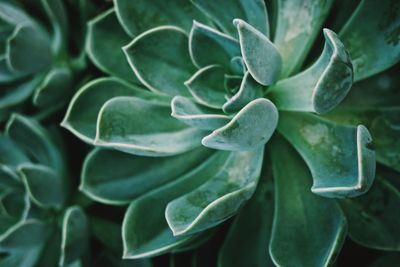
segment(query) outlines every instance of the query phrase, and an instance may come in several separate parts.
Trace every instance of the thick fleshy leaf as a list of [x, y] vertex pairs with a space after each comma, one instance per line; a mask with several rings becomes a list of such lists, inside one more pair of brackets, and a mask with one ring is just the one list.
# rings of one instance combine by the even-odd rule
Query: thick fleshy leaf
[[253, 79], [249, 72], [246, 72], [243, 78], [238, 92], [234, 95], [224, 104], [222, 108], [225, 113], [230, 113], [237, 112], [245, 106], [250, 102], [254, 100], [263, 96], [263, 87]]
[[146, 0], [136, 0], [133, 6], [131, 0], [114, 0], [116, 12], [122, 26], [125, 30], [128, 33], [133, 37], [138, 35], [148, 30], [159, 26], [168, 25], [176, 26], [181, 28], [187, 32], [189, 32], [193, 20], [206, 21], [205, 16], [187, 0], [171, 0], [167, 1], [161, 0], [154, 0], [150, 1]]
[[[0, 199], [6, 194], [12, 191], [21, 187], [20, 180], [20, 178], [16, 172], [8, 166], [0, 163]], [[1, 139], [0, 144], [2, 144], [2, 140]]]
[[276, 128], [278, 121], [278, 111], [272, 102], [264, 98], [260, 98], [253, 101], [246, 105], [240, 112], [236, 114], [230, 122], [223, 127], [215, 130], [209, 135], [203, 138], [202, 143], [204, 146], [217, 149], [237, 151], [252, 150], [262, 146], [270, 139]]
[[197, 237], [197, 235], [181, 236], [174, 236], [165, 219], [164, 211], [168, 203], [174, 199], [184, 194], [189, 192], [202, 184], [215, 174], [222, 171], [222, 167], [228, 158], [229, 153], [223, 152], [217, 152], [210, 157], [189, 173], [178, 178], [172, 183], [167, 184], [133, 201], [126, 212], [122, 228], [122, 232], [124, 248], [124, 258], [136, 258], [152, 256], [171, 251]]
[[31, 24], [32, 22], [28, 15], [23, 11], [15, 5], [14, 5], [4, 1], [0, 3], [0, 19], [6, 23], [15, 26], [19, 24]]
[[229, 122], [229, 117], [219, 112], [197, 104], [187, 98], [179, 96], [173, 98], [171, 104], [171, 108], [172, 112], [171, 116], [189, 125], [200, 129], [209, 130], [214, 130], [223, 126]]
[[89, 227], [88, 220], [84, 212], [79, 206], [74, 206], [67, 209], [64, 215], [62, 227], [62, 238], [61, 247], [60, 266], [63, 266], [72, 263], [80, 258], [85, 252], [88, 247], [89, 243]]
[[352, 126], [342, 125], [323, 119], [313, 114], [281, 112], [279, 122], [278, 129], [291, 143], [301, 155], [307, 164], [312, 174], [314, 182], [311, 190], [315, 193], [327, 197], [354, 197], [367, 192], [373, 183], [375, 175], [375, 152], [372, 146], [372, 139], [368, 131], [364, 126], [360, 125], [356, 127]]
[[[388, 180], [383, 177], [378, 176], [374, 185], [368, 193], [358, 198], [350, 199], [344, 199], [340, 201], [343, 210], [349, 222], [349, 235], [354, 241], [364, 246], [375, 249], [384, 250], [394, 250], [399, 251], [400, 247], [400, 231], [398, 227], [400, 223], [400, 213], [397, 208], [400, 204], [400, 193]], [[397, 179], [399, 177], [393, 177]]]
[[65, 49], [65, 44], [67, 43], [68, 33], [68, 25], [67, 16], [64, 4], [62, 0], [42, 0], [41, 2], [47, 14], [50, 19], [53, 32], [52, 40], [53, 44], [53, 50], [58, 52], [62, 49]]
[[219, 253], [219, 267], [246, 267], [250, 266], [255, 267], [275, 267], [268, 252], [267, 245], [270, 240], [273, 216], [273, 185], [271, 181], [271, 170], [264, 170], [256, 190], [253, 196], [246, 205], [242, 208], [232, 224], [222, 247]]
[[346, 237], [347, 224], [344, 215], [335, 200], [323, 198], [312, 193], [309, 189], [312, 183], [311, 175], [306, 165], [285, 140], [276, 138], [271, 143], [271, 153], [273, 170], [275, 181], [275, 204], [274, 219], [271, 237], [270, 250], [271, 257], [277, 266], [295, 266], [314, 267], [327, 266], [333, 263]]
[[162, 26], [150, 30], [138, 36], [130, 43], [123, 47], [124, 52], [131, 67], [140, 81], [149, 89], [153, 91], [173, 96], [177, 95], [188, 96], [190, 95], [184, 84], [185, 81], [190, 78], [191, 74], [195, 72], [195, 68], [190, 58], [188, 47], [188, 37], [184, 31], [179, 28], [171, 26]]
[[71, 71], [65, 67], [58, 68], [53, 68], [46, 76], [42, 82], [36, 90], [33, 98], [33, 102], [35, 106], [43, 108], [49, 108], [56, 105], [60, 103], [64, 104], [65, 100], [71, 93], [73, 79]]
[[239, 43], [231, 37], [216, 30], [215, 29], [194, 21], [189, 38], [189, 49], [191, 58], [196, 66], [200, 68], [215, 64], [222, 66], [226, 71], [235, 70], [238, 68], [232, 68], [231, 63], [231, 59], [240, 56], [240, 50]]
[[383, 73], [356, 83], [342, 104], [338, 106], [335, 110], [326, 115], [327, 118], [338, 122], [352, 125], [357, 124], [364, 124], [369, 130], [374, 139], [374, 145], [376, 152], [377, 161], [400, 172], [400, 156], [397, 152], [400, 148], [400, 141], [399, 137], [400, 131], [399, 124], [400, 126], [400, 76], [397, 74], [400, 69], [395, 67]]
[[159, 158], [151, 157], [139, 157], [113, 150], [95, 149], [87, 156], [83, 167], [81, 184], [80, 189], [86, 194], [97, 201], [109, 204], [128, 204], [134, 199], [150, 191], [171, 181], [192, 169], [203, 161], [210, 155], [211, 151], [201, 147], [195, 150], [175, 156]]
[[0, 58], [0, 83], [7, 83], [12, 82], [24, 76], [23, 74], [15, 72], [15, 71], [10, 69], [7, 63], [7, 60], [4, 55], [1, 55]]
[[282, 64], [282, 60], [279, 52], [273, 43], [264, 35], [245, 21], [236, 18], [233, 22], [237, 28], [239, 35], [241, 54], [248, 70], [254, 79], [259, 83], [265, 85], [269, 85], [275, 82], [278, 78], [281, 71]]
[[98, 116], [97, 131], [95, 142], [96, 145], [114, 148], [132, 154], [148, 156], [165, 156], [183, 153], [192, 149], [200, 145], [201, 138], [205, 135], [204, 131], [192, 128], [170, 116], [170, 106], [135, 97], [115, 97], [104, 104]]
[[1, 197], [1, 214], [10, 218], [15, 219], [19, 221], [23, 221], [27, 219], [27, 216], [31, 206], [30, 200], [28, 195], [20, 186], [19, 188], [15, 188], [2, 196]]
[[329, 112], [334, 108], [345, 98], [351, 87], [353, 80], [353, 72], [351, 60], [345, 48], [335, 33], [327, 29], [324, 29], [325, 45], [323, 52], [317, 61], [310, 67], [304, 71], [290, 78], [280, 81], [269, 90], [268, 95], [280, 110], [301, 111], [315, 112], [321, 114]]
[[37, 77], [32, 79], [19, 83], [15, 85], [5, 86], [7, 89], [1, 93], [0, 104], [0, 112], [1, 116], [6, 115], [3, 117], [8, 117], [11, 112], [11, 109], [15, 108], [19, 105], [24, 101], [29, 98], [40, 83], [43, 77]]
[[116, 223], [109, 220], [97, 217], [91, 217], [90, 220], [91, 230], [93, 234], [105, 247], [111, 251], [116, 254], [120, 254], [122, 250], [121, 224]]
[[275, 34], [274, 43], [277, 47], [282, 57], [283, 66], [282, 67], [281, 77], [285, 78], [298, 71], [302, 65], [316, 37], [320, 32], [320, 30], [328, 14], [334, 0], [328, 0], [321, 3], [313, 0], [288, 0], [290, 1], [279, 0], [277, 6], [277, 26]]
[[36, 246], [40, 247], [46, 239], [46, 230], [45, 225], [41, 222], [37, 220], [33, 219], [28, 219], [30, 220], [23, 221], [15, 225], [7, 231], [7, 232], [0, 236], [0, 252], [25, 251]]
[[62, 173], [64, 170], [64, 161], [60, 152], [52, 141], [52, 138], [48, 134], [45, 129], [34, 120], [20, 115], [14, 114], [7, 123], [6, 130], [7, 135], [17, 143], [25, 152], [28, 155], [38, 163], [51, 167], [58, 173]]
[[24, 153], [20, 147], [11, 139], [7, 136], [1, 134], [0, 137], [0, 164], [10, 167], [14, 167], [15, 168], [20, 164], [25, 162], [29, 162], [29, 158]]
[[40, 256], [47, 236], [45, 225], [39, 221], [30, 219], [26, 221], [18, 223], [8, 230], [5, 234], [0, 237], [0, 251], [4, 252], [4, 256], [0, 259], [0, 267], [6, 267], [10, 266], [17, 267], [34, 267]]
[[41, 207], [48, 208], [52, 208], [61, 209], [66, 200], [67, 192], [63, 178], [59, 176], [57, 172], [47, 166], [36, 164], [25, 163], [19, 166], [18, 170], [25, 184], [27, 191], [31, 198], [34, 203]]
[[128, 43], [131, 39], [124, 31], [119, 23], [114, 10], [112, 9], [99, 15], [88, 23], [88, 28], [86, 48], [88, 55], [94, 64], [103, 71], [115, 77], [134, 83], [139, 83], [134, 73], [130, 67], [123, 52], [122, 47]]
[[220, 171], [213, 174], [208, 181], [196, 189], [170, 202], [167, 206], [165, 214], [168, 224], [175, 236], [196, 233], [217, 225], [235, 214], [240, 207], [251, 197], [256, 187], [261, 171], [263, 156], [263, 147], [256, 150], [248, 152], [232, 152]]
[[268, 37], [269, 33], [268, 16], [265, 3], [261, 0], [237, 0], [231, 1], [226, 5], [223, 1], [201, 0], [192, 0], [193, 4], [197, 6], [201, 10], [226, 33], [233, 37], [237, 37], [237, 32], [235, 28], [232, 24], [233, 19], [238, 18], [246, 21]]
[[71, 101], [63, 121], [61, 125], [70, 131], [85, 142], [93, 143], [96, 135], [96, 126], [98, 114], [104, 103], [113, 98], [119, 96], [136, 96], [140, 98], [162, 103], [169, 104], [170, 98], [151, 93], [136, 86], [128, 84], [120, 80], [113, 78], [100, 78], [90, 82], [81, 88], [75, 95]]
[[200, 103], [208, 107], [218, 109], [222, 107], [226, 100], [225, 97], [226, 94], [224, 84], [225, 71], [221, 66], [217, 65], [210, 65], [199, 70], [188, 80], [184, 83], [193, 97]]
[[7, 45], [6, 57], [7, 63], [10, 67], [10, 69], [20, 73], [29, 74], [45, 69], [51, 64], [52, 60], [51, 43], [49, 38], [38, 25], [18, 25], [11, 36], [9, 37]]
[[400, 13], [398, 5], [395, 0], [383, 1], [363, 0], [340, 32], [340, 36], [349, 51], [355, 70], [355, 81], [363, 79], [380, 72], [390, 67], [400, 61], [400, 41], [399, 37], [400, 21]]

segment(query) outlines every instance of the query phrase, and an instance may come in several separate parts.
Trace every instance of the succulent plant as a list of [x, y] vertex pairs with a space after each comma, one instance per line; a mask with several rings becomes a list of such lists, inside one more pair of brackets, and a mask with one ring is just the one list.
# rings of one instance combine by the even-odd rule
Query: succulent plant
[[[79, 39], [84, 39], [86, 19], [88, 4], [85, 0], [71, 0], [67, 1], [55, 0], [41, 0], [33, 1], [5, 0], [0, 2], [0, 86], [1, 90], [0, 97], [0, 120], [6, 120], [13, 111], [34, 111], [44, 116], [66, 105], [80, 76], [85, 64], [84, 42]], [[70, 27], [72, 17], [78, 26], [73, 29], [74, 37], [70, 36], [71, 31]], [[31, 104], [27, 101], [32, 99]]]
[[399, 217], [396, 207], [400, 204], [399, 183], [394, 178], [400, 170], [400, 101], [399, 81], [400, 41], [400, 3], [394, 0], [332, 1], [290, 1], [234, 0], [230, 2], [202, 0], [145, 1], [115, 0], [112, 8], [89, 22], [86, 49], [91, 61], [109, 76], [93, 80], [81, 88], [72, 99], [62, 125], [82, 140], [97, 147], [87, 157], [83, 166], [80, 189], [93, 200], [110, 205], [129, 205], [122, 224], [123, 257], [128, 259], [147, 257], [195, 248], [213, 235], [215, 227], [236, 214], [219, 255], [219, 266], [326, 266], [333, 263], [347, 235], [356, 242], [374, 249], [398, 251], [400, 246]]
[[[94, 216], [89, 217], [84, 209], [93, 203], [77, 193], [67, 165], [63, 145], [55, 128], [44, 129], [36, 120], [21, 115], [13, 114], [7, 123], [5, 133], [0, 135], [0, 267], [54, 267], [58, 266], [79, 267], [89, 266], [132, 267], [146, 267], [151, 265], [146, 261], [121, 261], [120, 256], [122, 240], [119, 234], [114, 233], [120, 229], [119, 225], [104, 217]], [[95, 252], [89, 249], [92, 235], [104, 245]]]

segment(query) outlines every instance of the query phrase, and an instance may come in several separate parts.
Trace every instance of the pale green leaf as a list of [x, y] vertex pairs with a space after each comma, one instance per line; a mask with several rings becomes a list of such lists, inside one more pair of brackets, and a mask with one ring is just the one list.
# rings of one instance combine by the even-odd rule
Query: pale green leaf
[[263, 87], [255, 81], [252, 77], [249, 72], [246, 72], [241, 82], [240, 87], [237, 93], [232, 96], [222, 107], [225, 113], [230, 113], [237, 112], [250, 102], [254, 100], [263, 96]]
[[171, 105], [171, 109], [172, 111], [171, 116], [189, 125], [200, 129], [209, 130], [214, 130], [223, 126], [229, 122], [229, 117], [216, 110], [211, 109], [195, 103], [189, 99], [181, 96], [177, 96], [172, 99]]
[[171, 0], [167, 1], [161, 0], [154, 0], [150, 1], [146, 0], [136, 0], [134, 6], [130, 0], [114, 0], [117, 15], [123, 28], [133, 37], [138, 35], [143, 32], [159, 26], [168, 25], [179, 27], [189, 33], [193, 20], [205, 21], [205, 16], [187, 0]]
[[179, 28], [171, 26], [161, 26], [145, 32], [137, 37], [130, 43], [123, 47], [124, 52], [131, 67], [140, 81], [148, 88], [153, 91], [172, 96], [179, 95], [186, 96], [190, 95], [184, 83], [195, 71], [195, 67], [190, 58], [188, 46], [188, 37], [184, 31]]
[[218, 109], [222, 107], [226, 100], [225, 97], [226, 93], [224, 89], [224, 77], [225, 73], [223, 68], [218, 65], [211, 65], [200, 69], [188, 80], [184, 83], [187, 88], [196, 101], [208, 107]]
[[353, 80], [353, 70], [350, 58], [344, 46], [335, 33], [327, 29], [324, 29], [325, 43], [324, 49], [316, 62], [311, 66], [302, 72], [292, 77], [280, 81], [269, 90], [268, 95], [280, 110], [316, 112], [321, 114], [329, 112], [337, 106], [345, 97], [351, 88]]
[[178, 178], [172, 183], [167, 184], [133, 201], [126, 212], [122, 228], [122, 232], [124, 248], [124, 258], [137, 258], [153, 256], [173, 250], [198, 237], [198, 235], [180, 236], [174, 236], [165, 219], [164, 211], [168, 203], [182, 195], [191, 191], [198, 187], [217, 173], [221, 171], [229, 154], [225, 152], [217, 152], [203, 162], [196, 168], [190, 172]]
[[372, 139], [367, 129], [361, 125], [357, 127], [337, 124], [312, 114], [281, 112], [279, 121], [278, 130], [286, 137], [302, 156], [311, 171], [314, 182], [311, 190], [315, 193], [327, 197], [354, 197], [366, 193], [372, 185], [375, 175], [375, 152], [372, 146]]
[[281, 55], [273, 43], [264, 35], [245, 21], [236, 18], [233, 22], [237, 28], [239, 35], [241, 54], [248, 70], [254, 79], [259, 83], [263, 85], [269, 85], [275, 82], [278, 78], [281, 71], [282, 63]]
[[53, 51], [58, 52], [63, 49], [67, 49], [66, 45], [68, 37], [68, 22], [66, 10], [64, 4], [62, 0], [40, 0], [51, 22], [53, 37], [52, 35]]
[[135, 97], [115, 97], [105, 103], [99, 113], [97, 125], [97, 134], [94, 144], [99, 146], [117, 149], [132, 154], [148, 156], [165, 156], [183, 153], [201, 145], [201, 138], [205, 135], [204, 131], [192, 128], [170, 116], [170, 106]]
[[320, 32], [320, 30], [329, 12], [333, 2], [333, 0], [318, 1], [312, 0], [278, 0], [277, 7], [277, 23], [274, 42], [282, 57], [283, 66], [282, 67], [281, 77], [285, 78], [298, 71], [302, 65], [315, 39]]
[[219, 172], [215, 172], [208, 181], [196, 189], [170, 202], [166, 207], [165, 216], [169, 226], [176, 236], [196, 233], [217, 225], [235, 214], [240, 207], [251, 197], [257, 185], [261, 170], [263, 155], [263, 147], [256, 150], [248, 152], [232, 152], [224, 164]]
[[70, 103], [64, 119], [61, 125], [73, 133], [82, 140], [89, 143], [93, 143], [96, 135], [96, 126], [98, 114], [104, 103], [113, 98], [119, 96], [136, 96], [145, 99], [161, 102], [168, 106], [169, 102], [169, 98], [150, 93], [142, 88], [128, 84], [120, 80], [113, 78], [99, 78], [88, 83], [79, 90], [72, 99]]
[[260, 98], [252, 101], [248, 104], [239, 112], [235, 115], [229, 123], [222, 127], [213, 131], [211, 134], [203, 138], [202, 143], [204, 146], [217, 149], [237, 151], [246, 150], [252, 150], [261, 147], [270, 139], [276, 128], [278, 121], [278, 111], [272, 102], [264, 98]]
[[134, 199], [148, 192], [173, 180], [192, 169], [206, 159], [210, 154], [211, 150], [200, 148], [179, 155], [161, 158], [153, 157], [139, 157], [113, 150], [95, 149], [88, 155], [84, 163], [80, 188], [84, 193], [97, 201], [109, 204], [128, 204]]
[[237, 38], [237, 32], [235, 28], [232, 24], [233, 19], [238, 18], [246, 21], [268, 37], [269, 33], [268, 16], [265, 3], [261, 0], [237, 0], [229, 1], [229, 5], [222, 1], [202, 0], [190, 0], [201, 10], [225, 32], [233, 37]]
[[189, 49], [191, 58], [194, 64], [199, 68], [205, 67], [211, 65], [217, 64], [223, 67], [225, 71], [237, 69], [235, 68], [231, 68], [231, 59], [240, 56], [240, 50], [239, 43], [235, 39], [212, 28], [195, 21], [194, 20], [189, 39]]

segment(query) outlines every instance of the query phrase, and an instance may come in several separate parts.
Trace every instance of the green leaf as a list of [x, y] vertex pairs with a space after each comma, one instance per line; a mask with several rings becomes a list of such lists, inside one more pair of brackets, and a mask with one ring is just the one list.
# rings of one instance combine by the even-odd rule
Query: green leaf
[[375, 175], [375, 152], [372, 146], [372, 139], [367, 129], [362, 124], [357, 127], [337, 124], [308, 113], [297, 113], [281, 112], [278, 129], [291, 143], [301, 155], [311, 171], [314, 182], [311, 190], [315, 193], [327, 197], [354, 197], [366, 193], [372, 185]]
[[192, 169], [210, 156], [210, 151], [199, 146], [199, 148], [179, 155], [161, 158], [136, 156], [112, 150], [96, 149], [91, 152], [85, 160], [82, 172], [82, 177], [80, 189], [86, 194], [97, 201], [108, 204], [128, 204], [134, 199], [148, 192], [173, 180]]
[[116, 223], [112, 222], [112, 221], [96, 217], [91, 217], [90, 220], [91, 230], [96, 238], [108, 249], [117, 255], [121, 253], [122, 249], [121, 224]]
[[239, 35], [241, 54], [248, 70], [254, 79], [259, 83], [263, 85], [269, 85], [275, 82], [278, 78], [281, 71], [282, 60], [279, 52], [273, 43], [264, 35], [252, 26], [244, 21], [236, 18], [233, 22], [237, 28]]
[[74, 206], [67, 209], [64, 215], [62, 227], [61, 255], [59, 265], [62, 266], [72, 263], [80, 258], [84, 254], [88, 247], [89, 243], [89, 227], [88, 220], [84, 212], [79, 206]]
[[274, 263], [278, 266], [299, 266], [312, 267], [327, 266], [333, 263], [344, 242], [346, 235], [347, 226], [345, 218], [335, 200], [323, 198], [314, 194], [309, 191], [312, 181], [311, 175], [305, 164], [292, 148], [282, 139], [276, 138], [271, 143], [271, 153], [273, 170], [275, 181], [275, 211], [270, 246], [270, 253]]
[[272, 102], [264, 98], [260, 98], [253, 101], [248, 104], [239, 112], [234, 116], [230, 122], [223, 127], [215, 130], [209, 135], [203, 138], [202, 143], [204, 146], [217, 149], [237, 151], [246, 150], [252, 150], [261, 147], [270, 139], [276, 128], [278, 121], [278, 111]]
[[45, 32], [36, 25], [17, 25], [13, 33], [9, 38], [7, 42], [6, 55], [7, 65], [14, 71], [25, 74], [29, 74], [43, 70], [49, 66], [52, 62], [51, 42]]
[[40, 0], [51, 22], [53, 33], [52, 39], [53, 45], [53, 51], [58, 52], [63, 49], [66, 49], [65, 45], [68, 41], [67, 42], [68, 36], [68, 25], [67, 16], [65, 8], [63, 1], [59, 0]]
[[66, 186], [63, 178], [58, 175], [56, 171], [46, 166], [37, 164], [26, 163], [19, 166], [18, 170], [22, 178], [28, 192], [33, 202], [39, 206], [39, 207], [61, 209], [66, 200], [67, 194]]
[[227, 4], [210, 0], [191, 0], [200, 10], [216, 23], [218, 27], [222, 29], [226, 33], [236, 38], [237, 36], [237, 32], [235, 28], [232, 24], [233, 19], [238, 18], [246, 21], [268, 37], [269, 33], [268, 16], [265, 3], [261, 0], [237, 0], [231, 1]]
[[202, 131], [192, 128], [170, 116], [170, 106], [135, 97], [116, 97], [105, 103], [98, 115], [97, 132], [94, 144], [103, 147], [109, 147], [131, 154], [147, 156], [165, 156], [183, 153], [192, 149], [200, 145], [200, 142], [205, 133]]
[[30, 249], [30, 248], [39, 247], [45, 242], [46, 238], [46, 230], [45, 225], [41, 222], [37, 220], [33, 219], [22, 221], [10, 228], [7, 232], [0, 236], [0, 252], [26, 251]]
[[122, 26], [125, 30], [128, 33], [132, 36], [136, 36], [150, 29], [165, 25], [170, 25], [179, 27], [188, 32], [189, 32], [193, 20], [205, 21], [204, 15], [198, 10], [187, 0], [169, 0], [168, 2], [161, 0], [154, 0], [150, 1], [146, 0], [136, 0], [133, 6], [131, 0], [116, 0], [114, 3], [116, 8], [116, 12]]
[[79, 90], [72, 99], [70, 103], [64, 119], [61, 125], [70, 131], [82, 140], [89, 143], [93, 143], [96, 135], [96, 125], [99, 112], [104, 103], [113, 98], [119, 96], [136, 96], [140, 98], [162, 103], [169, 104], [169, 98], [159, 95], [150, 93], [142, 88], [124, 82], [114, 78], [99, 78], [88, 83]]
[[196, 189], [170, 202], [166, 207], [165, 216], [169, 225], [175, 236], [177, 236], [196, 233], [217, 225], [235, 214], [240, 207], [251, 197], [257, 185], [258, 179], [261, 171], [263, 155], [263, 146], [259, 149], [248, 152], [232, 152], [223, 166], [221, 171], [213, 173], [209, 180]]
[[30, 211], [31, 205], [28, 194], [24, 192], [22, 188], [16, 188], [1, 196], [1, 213], [5, 216], [13, 218], [19, 221], [23, 221], [27, 219], [28, 213]]
[[130, 67], [123, 52], [122, 47], [128, 43], [131, 39], [124, 31], [121, 27], [117, 19], [116, 14], [114, 9], [110, 9], [88, 22], [88, 27], [86, 49], [88, 55], [93, 63], [100, 69], [106, 73], [118, 78], [137, 84], [140, 84], [134, 73]]
[[52, 141], [52, 138], [48, 134], [45, 129], [34, 120], [17, 114], [13, 114], [7, 123], [6, 130], [7, 135], [17, 143], [24, 151], [28, 155], [36, 162], [51, 167], [59, 173], [63, 173], [65, 167], [63, 158], [58, 149]]
[[212, 28], [195, 21], [194, 20], [189, 39], [189, 49], [191, 58], [194, 64], [199, 68], [205, 67], [210, 65], [217, 64], [223, 67], [227, 71], [234, 68], [231, 68], [231, 59], [240, 55], [240, 50], [239, 43], [235, 39]]
[[70, 69], [63, 67], [58, 68], [54, 68], [49, 72], [41, 83], [36, 90], [33, 98], [33, 102], [35, 106], [42, 108], [49, 108], [58, 104], [59, 103], [64, 104], [66, 98], [68, 98], [71, 94], [73, 86], [73, 78]]
[[334, 0], [327, 0], [322, 2], [318, 2], [313, 0], [292, 0], [286, 1], [282, 0], [278, 0], [277, 7], [277, 23], [274, 42], [282, 57], [283, 66], [282, 67], [281, 78], [285, 78], [298, 71], [302, 65], [328, 14]]
[[140, 81], [149, 89], [156, 92], [173, 96], [177, 95], [188, 96], [190, 95], [184, 84], [185, 81], [190, 78], [191, 74], [195, 71], [195, 67], [191, 61], [188, 48], [188, 37], [184, 31], [179, 28], [171, 26], [161, 26], [152, 29], [138, 36], [130, 43], [122, 48], [125, 54], [131, 67]]
[[364, 246], [375, 249], [384, 250], [400, 250], [400, 234], [398, 226], [400, 223], [400, 213], [397, 208], [400, 203], [400, 193], [385, 177], [378, 176], [374, 185], [368, 193], [358, 198], [350, 199], [344, 199], [340, 201], [343, 210], [349, 222], [349, 236], [356, 242]]
[[230, 98], [222, 107], [225, 113], [233, 113], [238, 111], [246, 105], [252, 101], [263, 96], [263, 87], [255, 81], [252, 77], [249, 72], [246, 72], [243, 77], [240, 87], [237, 93]]
[[224, 89], [224, 77], [225, 73], [223, 68], [218, 65], [210, 65], [199, 70], [188, 80], [184, 83], [187, 88], [191, 94], [195, 99], [199, 103], [208, 107], [218, 109], [222, 107], [226, 100], [225, 95], [226, 93]]
[[324, 29], [325, 45], [321, 55], [314, 64], [304, 71], [290, 78], [280, 81], [269, 90], [268, 95], [280, 110], [315, 112], [321, 114], [327, 113], [336, 107], [345, 97], [351, 88], [353, 80], [353, 73], [352, 64], [348, 54], [344, 46], [335, 33], [327, 29]]
[[268, 252], [267, 245], [270, 239], [273, 215], [273, 184], [270, 182], [272, 177], [269, 169], [260, 176], [260, 181], [254, 194], [247, 204], [243, 207], [235, 218], [230, 228], [227, 236], [219, 253], [218, 264], [219, 267], [246, 267], [250, 266], [255, 267], [271, 267], [275, 266], [272, 261]]
[[133, 201], [130, 205], [125, 215], [122, 228], [122, 232], [124, 248], [124, 258], [137, 258], [153, 256], [173, 250], [198, 237], [198, 235], [180, 236], [173, 236], [173, 235], [165, 219], [164, 210], [169, 202], [178, 197], [193, 190], [202, 184], [215, 174], [221, 171], [229, 154], [225, 152], [216, 152], [190, 172], [178, 178], [173, 182], [165, 185]]
[[199, 129], [210, 130], [214, 130], [223, 126], [229, 122], [229, 117], [215, 110], [199, 105], [187, 98], [179, 96], [173, 98], [171, 104], [171, 108], [172, 112], [171, 116], [191, 126], [195, 127]]
[[12, 111], [10, 110], [14, 109], [24, 101], [29, 98], [40, 83], [43, 77], [36, 77], [29, 80], [13, 85], [7, 86], [8, 87], [1, 96], [0, 101], [0, 114], [7, 118]]
[[29, 162], [28, 158], [17, 144], [11, 139], [7, 136], [1, 134], [0, 137], [0, 164], [5, 165], [9, 167], [16, 167], [20, 164], [25, 162]]
[[358, 81], [385, 70], [400, 61], [400, 13], [398, 4], [396, 0], [381, 1], [363, 0], [359, 5], [340, 33], [341, 38], [349, 51], [355, 70], [355, 80]]

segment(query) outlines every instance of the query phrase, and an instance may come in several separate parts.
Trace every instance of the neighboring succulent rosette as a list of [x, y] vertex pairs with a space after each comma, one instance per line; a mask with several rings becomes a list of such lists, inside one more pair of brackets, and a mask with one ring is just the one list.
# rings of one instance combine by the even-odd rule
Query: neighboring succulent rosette
[[[92, 81], [79, 90], [72, 100], [62, 125], [84, 141], [97, 146], [86, 158], [82, 174], [81, 190], [94, 200], [111, 205], [128, 205], [123, 224], [124, 258], [138, 258], [194, 248], [213, 235], [212, 228], [239, 212], [233, 223], [220, 254], [219, 266], [265, 266], [267, 262], [282, 266], [326, 266], [334, 261], [347, 234], [355, 241], [368, 247], [386, 250], [399, 250], [400, 233], [395, 226], [400, 220], [393, 207], [400, 204], [399, 191], [390, 178], [400, 170], [399, 137], [400, 102], [398, 68], [400, 57], [399, 38], [395, 36], [400, 26], [399, 4], [394, 1], [364, 1], [347, 5], [346, 1], [269, 1], [270, 18], [263, 0], [237, 0], [226, 3], [204, 0], [145, 1], [114, 0], [114, 8], [105, 12], [90, 22], [87, 40], [87, 52], [96, 66], [111, 76]], [[381, 164], [394, 172], [379, 172], [374, 183], [376, 159]], [[316, 57], [320, 40], [323, 45]]]
[[[93, 216], [88, 217], [84, 209], [92, 203], [72, 188], [73, 182], [67, 170], [63, 146], [55, 129], [48, 131], [31, 118], [13, 114], [7, 123], [5, 133], [0, 135], [0, 266], [25, 267], [49, 267], [64, 266], [73, 267], [96, 266], [102, 267], [106, 264], [111, 267], [149, 266], [146, 261], [121, 262], [120, 255], [122, 248], [122, 240], [119, 233], [120, 226], [105, 217]], [[99, 255], [90, 254], [90, 239], [92, 235], [104, 245], [99, 250]]]
[[[81, 77], [85, 64], [84, 42], [79, 40], [84, 38], [84, 32], [89, 4], [86, 0], [70, 0], [66, 1], [58, 0], [39, 0], [31, 1], [7, 0], [0, 2], [0, 120], [6, 120], [12, 112], [29, 110], [44, 116], [57, 110], [66, 105], [73, 93], [77, 82]], [[70, 19], [74, 19], [77, 29], [70, 28]]]

